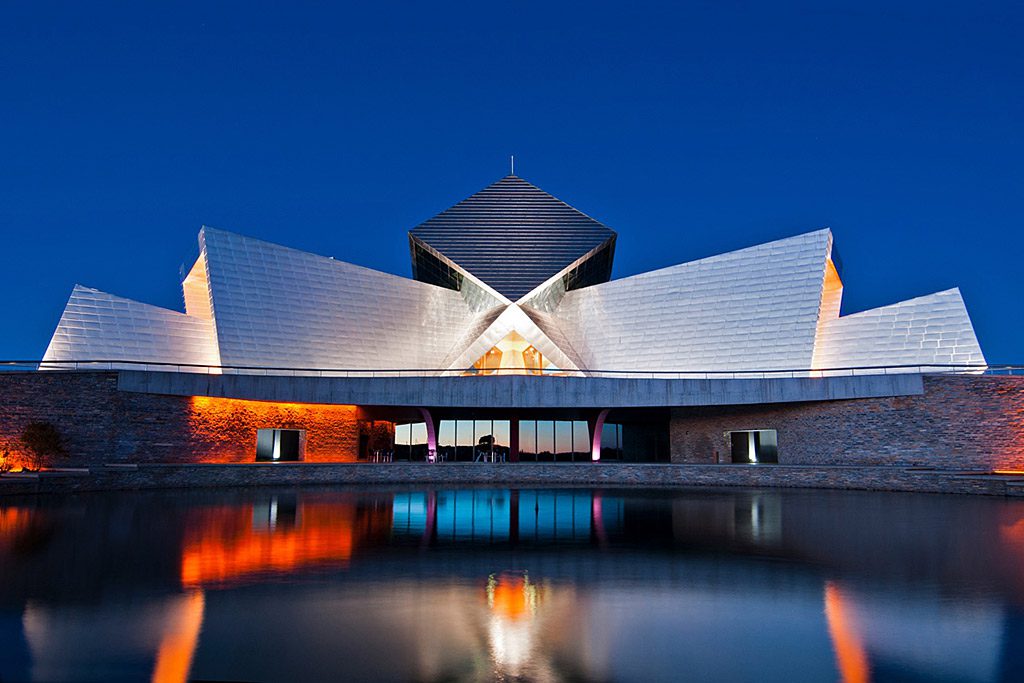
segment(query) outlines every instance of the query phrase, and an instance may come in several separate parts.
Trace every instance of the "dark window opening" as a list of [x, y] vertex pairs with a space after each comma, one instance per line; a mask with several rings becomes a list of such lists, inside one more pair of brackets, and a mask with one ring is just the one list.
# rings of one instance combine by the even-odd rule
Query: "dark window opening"
[[257, 436], [256, 461], [265, 462], [274, 462], [297, 461], [302, 460], [304, 456], [305, 440], [305, 431], [293, 429], [258, 429]]
[[778, 463], [778, 455], [777, 434], [776, 430], [748, 430], [744, 431], [733, 431], [729, 433], [731, 444], [731, 459], [733, 463]]
[[463, 280], [463, 274], [450, 266], [414, 240], [411, 240], [413, 279], [422, 282], [460, 291]]
[[610, 280], [614, 253], [615, 238], [610, 239], [591, 256], [563, 276], [564, 290], [569, 291], [603, 283]]

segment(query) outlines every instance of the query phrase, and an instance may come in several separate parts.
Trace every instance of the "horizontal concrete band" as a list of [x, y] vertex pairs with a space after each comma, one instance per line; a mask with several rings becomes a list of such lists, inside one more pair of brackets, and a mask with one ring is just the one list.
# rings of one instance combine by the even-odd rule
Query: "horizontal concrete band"
[[670, 379], [561, 377], [537, 376], [332, 378], [242, 375], [208, 375], [196, 373], [118, 370], [118, 389], [122, 391], [181, 396], [204, 396], [297, 403], [342, 404], [369, 406], [416, 406], [486, 408], [636, 408], [763, 404], [923, 395], [923, 380], [920, 374], [869, 375], [814, 378]]
[[442, 488], [468, 486], [550, 487], [567, 486], [678, 488], [722, 487], [767, 488], [805, 488], [1001, 495], [1022, 495], [1022, 479], [974, 473], [892, 467], [747, 465], [601, 464], [521, 464], [517, 465], [458, 463], [445, 464], [399, 463], [386, 464], [270, 463], [266, 464], [147, 464], [84, 468], [74, 472], [55, 472], [29, 476], [9, 475], [0, 478], [0, 495], [136, 489], [259, 486], [363, 485]]

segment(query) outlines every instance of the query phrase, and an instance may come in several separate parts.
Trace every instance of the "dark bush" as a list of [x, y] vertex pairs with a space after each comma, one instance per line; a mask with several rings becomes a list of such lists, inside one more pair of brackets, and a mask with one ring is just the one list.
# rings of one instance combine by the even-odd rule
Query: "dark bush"
[[31, 469], [39, 469], [44, 466], [49, 465], [56, 459], [64, 456], [66, 452], [61, 436], [55, 426], [48, 422], [33, 422], [26, 425], [21, 437], [22, 445], [24, 446], [26, 458]]

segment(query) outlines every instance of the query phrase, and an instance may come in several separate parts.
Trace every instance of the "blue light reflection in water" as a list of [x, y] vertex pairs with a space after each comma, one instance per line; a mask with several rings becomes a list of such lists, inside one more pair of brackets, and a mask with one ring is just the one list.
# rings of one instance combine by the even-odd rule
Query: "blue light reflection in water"
[[245, 491], [133, 493], [11, 499], [0, 504], [0, 680], [419, 680], [649, 681], [690, 679], [747, 681], [842, 680], [1024, 681], [1024, 502], [990, 498], [810, 491], [695, 492], [477, 489], [431, 491], [261, 490]]

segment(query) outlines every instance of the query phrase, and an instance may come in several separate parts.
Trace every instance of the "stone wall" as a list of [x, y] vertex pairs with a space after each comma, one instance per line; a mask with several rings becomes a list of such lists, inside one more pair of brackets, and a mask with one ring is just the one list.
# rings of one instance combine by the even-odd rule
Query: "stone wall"
[[27, 463], [23, 457], [20, 436], [28, 423], [40, 421], [52, 423], [62, 437], [74, 464], [98, 463], [112, 458], [115, 451], [115, 417], [118, 397], [116, 373], [48, 373], [12, 372], [0, 374], [0, 453], [9, 449], [15, 467]]
[[134, 489], [275, 486], [309, 486], [368, 485], [394, 487], [452, 487], [475, 486], [695, 488], [739, 487], [744, 488], [808, 488], [1024, 496], [1024, 480], [1020, 477], [960, 473], [886, 466], [695, 465], [600, 463], [534, 463], [506, 464], [478, 463], [360, 463], [157, 464], [97, 466], [75, 471], [60, 471], [0, 476], [0, 496], [25, 494]]
[[[780, 463], [808, 465], [893, 465], [975, 470], [992, 469], [1024, 470], [1024, 377], [968, 376], [927, 376], [923, 395], [804, 403], [672, 409], [669, 432], [673, 462], [701, 464], [729, 460], [728, 430], [775, 429], [778, 433]], [[355, 406], [279, 403], [118, 391], [118, 372], [59, 373], [0, 373], [0, 453], [7, 446], [17, 455], [21, 431], [30, 421], [51, 421], [63, 436], [71, 455], [65, 464], [133, 463], [250, 462], [255, 456], [256, 429], [263, 427], [307, 429], [306, 459], [315, 462], [350, 462], [358, 459], [360, 414]]]
[[347, 462], [356, 461], [359, 447], [358, 409], [354, 406], [275, 403], [202, 397], [168, 396], [117, 391], [117, 372], [61, 373], [0, 373], [0, 452], [9, 447], [16, 465], [22, 463], [20, 437], [27, 423], [39, 421], [51, 422], [62, 436], [69, 454], [64, 463], [56, 462], [48, 464], [92, 465], [101, 463], [136, 462], [250, 462], [254, 457], [257, 428], [297, 428], [306, 429], [306, 461]]
[[775, 429], [778, 434], [779, 463], [817, 465], [829, 464], [922, 466], [949, 469], [993, 469], [1024, 470], [1024, 377], [972, 376], [934, 376], [924, 377], [924, 395], [914, 396], [768, 405], [673, 409], [670, 424], [672, 460], [678, 463], [713, 463], [730, 461], [730, 447], [727, 432], [734, 430]]

